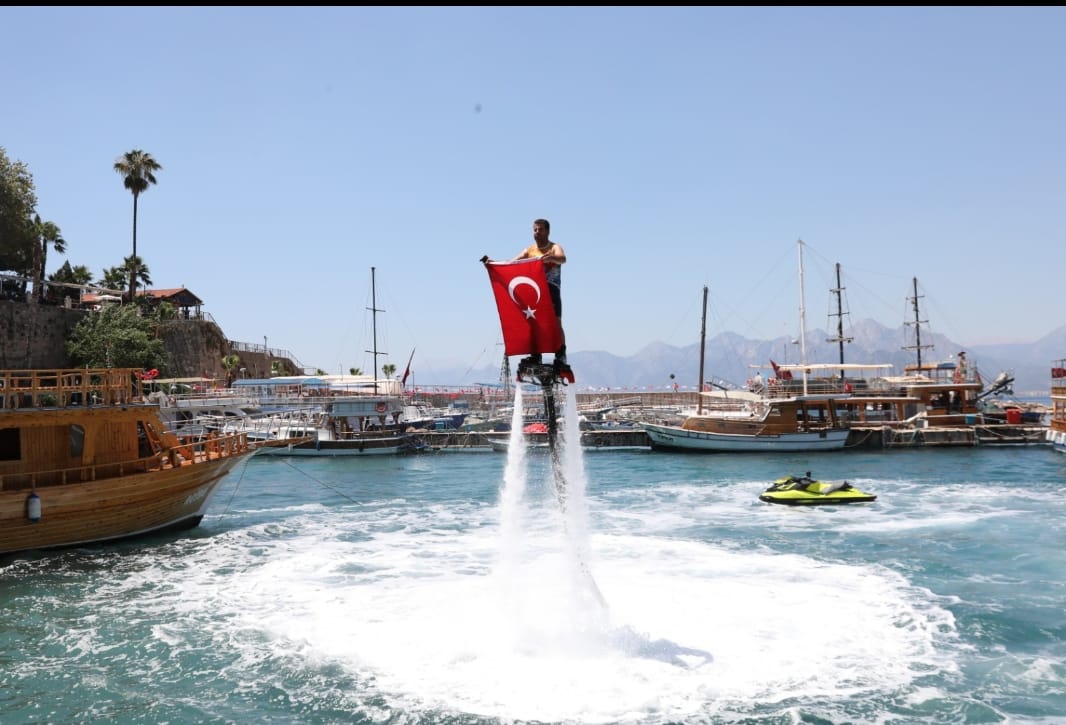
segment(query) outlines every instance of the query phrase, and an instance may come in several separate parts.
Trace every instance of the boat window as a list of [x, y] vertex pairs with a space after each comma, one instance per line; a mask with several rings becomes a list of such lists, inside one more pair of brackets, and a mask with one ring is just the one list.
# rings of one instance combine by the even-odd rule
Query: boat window
[[15, 461], [20, 460], [21, 456], [20, 451], [20, 429], [16, 428], [8, 428], [4, 429], [0, 429], [0, 460], [9, 461]]
[[70, 454], [72, 458], [79, 458], [83, 455], [84, 446], [85, 432], [84, 427], [77, 425], [70, 425]]

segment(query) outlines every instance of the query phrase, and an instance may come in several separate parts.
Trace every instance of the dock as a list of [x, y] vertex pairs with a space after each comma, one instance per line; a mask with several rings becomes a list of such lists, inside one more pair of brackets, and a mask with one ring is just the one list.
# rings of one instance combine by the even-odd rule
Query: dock
[[[412, 434], [421, 440], [426, 450], [446, 452], [472, 452], [493, 451], [491, 440], [510, 436], [507, 432], [462, 431], [429, 431]], [[617, 449], [650, 448], [650, 442], [645, 432], [637, 429], [625, 430], [593, 430], [583, 431], [581, 435], [581, 444], [586, 449]], [[527, 434], [527, 439], [532, 443], [547, 441], [546, 433]]]
[[[982, 425], [953, 427], [895, 428], [888, 426], [853, 426], [844, 450], [869, 450], [929, 447], [1030, 446], [1046, 445], [1046, 426], [1032, 425], [988, 424]], [[493, 452], [491, 440], [505, 438], [510, 434], [502, 432], [468, 431], [454, 430], [418, 432], [414, 434], [423, 445], [422, 450], [434, 452]], [[600, 450], [651, 449], [651, 443], [646, 433], [639, 429], [619, 430], [586, 430], [581, 433], [581, 445], [587, 450]], [[532, 443], [546, 442], [546, 433], [527, 434], [527, 439]]]
[[979, 424], [972, 426], [893, 427], [889, 426], [852, 426], [845, 449], [879, 449], [929, 447], [1014, 446], [1046, 445], [1046, 425]]

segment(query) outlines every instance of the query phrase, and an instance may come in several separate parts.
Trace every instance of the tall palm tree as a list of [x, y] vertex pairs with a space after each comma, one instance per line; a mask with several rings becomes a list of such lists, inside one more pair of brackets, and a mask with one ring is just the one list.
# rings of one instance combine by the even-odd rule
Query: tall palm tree
[[[134, 285], [139, 281], [146, 287], [152, 284], [149, 268], [140, 257], [134, 255], [123, 259], [122, 269], [125, 270]], [[131, 292], [131, 300], [134, 299]], [[131, 290], [135, 288], [131, 286]]]
[[43, 299], [43, 279], [47, 256], [48, 246], [52, 245], [59, 254], [66, 251], [66, 243], [61, 234], [59, 227], [52, 222], [46, 222], [41, 220], [40, 216], [35, 214], [34, 218], [31, 224], [35, 240], [33, 252], [33, 273], [34, 291], [31, 299], [35, 303]]
[[[153, 173], [162, 170], [162, 166], [154, 158], [151, 154], [141, 150], [132, 150], [117, 159], [113, 167], [116, 172], [123, 176], [124, 187], [133, 194], [133, 242], [132, 257], [137, 258], [137, 212], [139, 195], [148, 189], [150, 185], [158, 183]], [[136, 289], [136, 278], [131, 270], [129, 292], [130, 300], [134, 301]]]
[[397, 365], [391, 363], [387, 363], [382, 366], [382, 372], [386, 378], [390, 378], [395, 373]]

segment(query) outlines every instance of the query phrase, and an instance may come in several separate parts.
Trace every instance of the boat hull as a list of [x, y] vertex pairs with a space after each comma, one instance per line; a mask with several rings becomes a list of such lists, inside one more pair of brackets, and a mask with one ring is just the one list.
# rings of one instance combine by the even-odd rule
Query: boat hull
[[1052, 428], [1047, 430], [1047, 442], [1051, 445], [1052, 449], [1061, 453], [1066, 453], [1066, 430], [1059, 430]]
[[307, 440], [296, 443], [260, 447], [258, 455], [265, 456], [313, 456], [317, 457], [340, 456], [370, 456], [395, 455], [411, 448], [411, 440], [407, 435], [400, 436], [376, 437], [370, 436], [347, 440]]
[[97, 480], [39, 487], [35, 491], [40, 503], [40, 520], [35, 522], [28, 519], [27, 510], [31, 489], [5, 490], [0, 493], [0, 553], [65, 547], [126, 539], [167, 530], [191, 528], [198, 525], [222, 479], [246, 455], [232, 455], [212, 461]]
[[683, 451], [726, 452], [769, 452], [826, 451], [843, 449], [848, 437], [848, 431], [843, 429], [791, 432], [776, 434], [730, 434], [689, 430], [678, 426], [643, 423], [643, 427], [651, 443], [653, 449]]

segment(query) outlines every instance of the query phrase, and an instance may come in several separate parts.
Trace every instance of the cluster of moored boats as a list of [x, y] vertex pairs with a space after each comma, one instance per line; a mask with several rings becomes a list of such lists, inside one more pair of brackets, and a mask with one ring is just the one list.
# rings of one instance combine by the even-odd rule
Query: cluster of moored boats
[[[198, 525], [223, 477], [240, 461], [256, 453], [291, 455], [364, 455], [401, 452], [412, 436], [372, 392], [332, 396], [322, 405], [275, 409], [265, 416], [238, 413], [248, 400], [234, 400], [230, 415], [206, 404], [182, 406], [178, 399], [153, 397], [136, 369], [70, 369], [0, 371], [0, 554], [110, 540]], [[786, 450], [798, 440], [831, 441], [838, 448], [840, 438], [830, 436], [836, 419], [847, 417], [851, 433], [886, 406], [874, 407], [871, 392], [802, 392], [789, 383], [780, 385], [775, 395], [749, 399], [746, 416], [735, 405], [730, 412], [710, 410], [687, 416], [679, 424], [641, 423], [654, 448], [689, 448], [677, 441], [743, 439], [748, 447], [733, 450]], [[846, 481], [819, 481], [808, 474], [776, 479], [758, 498], [769, 503], [799, 506], [873, 502], [877, 498]], [[1043, 440], [1056, 450], [1066, 452], [1066, 358], [1052, 365], [1050, 423], [1039, 427]], [[939, 407], [914, 394], [905, 396], [925, 423], [923, 430], [935, 429]], [[939, 383], [908, 379], [903, 389], [911, 392], [945, 390]], [[956, 393], [982, 389], [953, 379]], [[257, 430], [253, 422], [271, 420], [274, 428]], [[788, 434], [789, 428], [806, 435], [802, 440]], [[463, 435], [434, 430], [423, 435]], [[958, 396], [964, 412], [971, 398]], [[897, 396], [881, 396], [892, 407]], [[632, 439], [636, 431], [618, 431]], [[819, 450], [814, 446], [790, 450]]]

